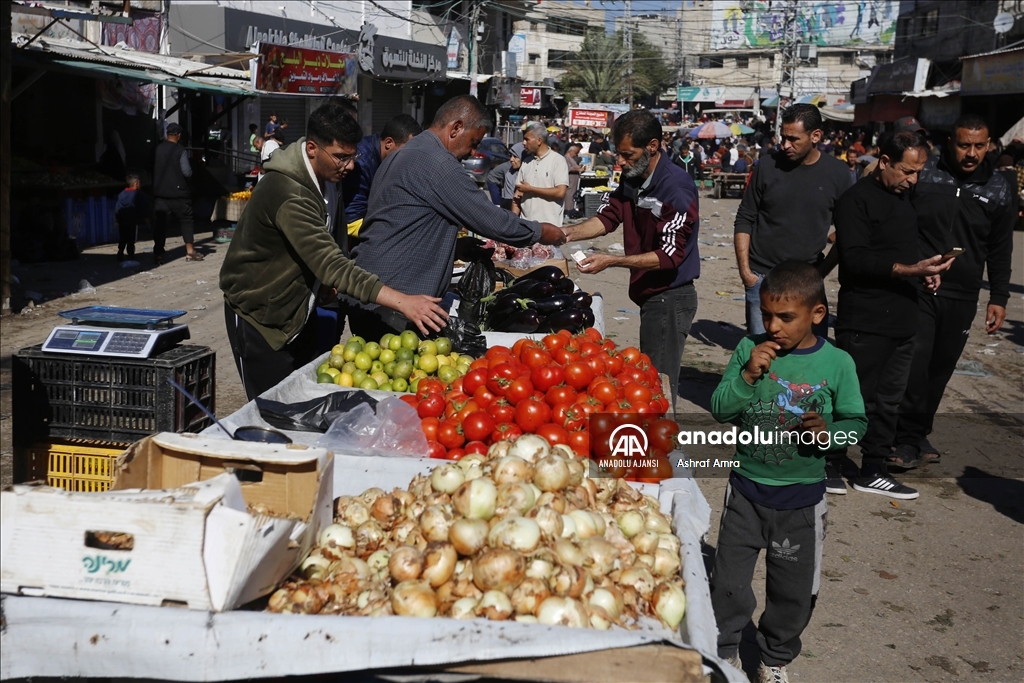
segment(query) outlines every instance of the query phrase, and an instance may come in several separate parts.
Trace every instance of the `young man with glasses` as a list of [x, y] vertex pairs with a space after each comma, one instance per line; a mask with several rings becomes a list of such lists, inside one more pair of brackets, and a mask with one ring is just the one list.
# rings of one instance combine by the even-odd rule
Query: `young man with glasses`
[[257, 185], [243, 214], [220, 271], [220, 285], [225, 297], [225, 320], [231, 348], [249, 400], [266, 391], [300, 367], [313, 360], [317, 349], [316, 300], [344, 294], [365, 303], [374, 303], [400, 312], [423, 332], [441, 330], [447, 317], [435, 297], [404, 294], [384, 285], [378, 277], [359, 268], [345, 256], [334, 235], [345, 229], [338, 183], [352, 169], [358, 156], [356, 146], [363, 136], [357, 123], [338, 105], [328, 104], [312, 112], [307, 127], [307, 136], [275, 154], [265, 167], [266, 175]]

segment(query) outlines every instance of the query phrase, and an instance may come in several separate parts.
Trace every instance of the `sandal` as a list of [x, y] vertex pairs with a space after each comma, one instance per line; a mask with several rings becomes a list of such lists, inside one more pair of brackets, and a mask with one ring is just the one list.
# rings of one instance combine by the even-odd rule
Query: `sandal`
[[941, 453], [925, 439], [920, 444], [918, 450], [920, 457], [920, 462], [927, 464], [939, 464], [941, 461]]
[[886, 464], [891, 468], [904, 471], [917, 468], [920, 462], [918, 455], [918, 449], [909, 445], [899, 445], [890, 457], [886, 457]]
[[185, 261], [195, 261], [197, 262], [202, 261], [206, 258], [201, 254], [196, 252], [185, 256]]

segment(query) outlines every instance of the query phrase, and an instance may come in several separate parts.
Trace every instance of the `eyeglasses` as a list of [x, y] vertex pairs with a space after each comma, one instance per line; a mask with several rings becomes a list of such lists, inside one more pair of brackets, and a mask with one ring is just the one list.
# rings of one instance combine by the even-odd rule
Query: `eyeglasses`
[[363, 154], [360, 153], [349, 155], [336, 155], [328, 154], [329, 157], [335, 162], [338, 167], [343, 167], [350, 163], [358, 162]]

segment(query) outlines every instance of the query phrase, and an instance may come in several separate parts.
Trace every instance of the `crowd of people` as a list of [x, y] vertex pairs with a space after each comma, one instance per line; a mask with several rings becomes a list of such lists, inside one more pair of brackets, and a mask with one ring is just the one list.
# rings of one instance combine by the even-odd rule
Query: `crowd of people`
[[[762, 680], [784, 681], [816, 602], [828, 495], [848, 492], [842, 470], [847, 445], [860, 444], [861, 465], [848, 479], [854, 490], [906, 501], [920, 495], [891, 474], [940, 460], [939, 446], [929, 442], [938, 405], [969, 334], [987, 269], [986, 331], [996, 333], [1005, 321], [1019, 185], [993, 150], [988, 125], [975, 115], [958, 119], [947, 141], [938, 143], [914, 120], [903, 120], [882, 137], [826, 135], [818, 107], [797, 104], [782, 112], [780, 137], [729, 141], [712, 151], [681, 135], [665, 135], [658, 118], [642, 109], [617, 118], [608, 137], [591, 131], [577, 139], [529, 122], [510, 159], [488, 173], [489, 192], [481, 190], [460, 163], [475, 151], [491, 127], [489, 112], [475, 97], [458, 96], [443, 104], [425, 130], [409, 116], [397, 116], [378, 134], [364, 135], [350, 108], [332, 101], [311, 113], [304, 138], [273, 152], [239, 222], [220, 272], [228, 339], [248, 398], [253, 399], [317, 356], [317, 306], [335, 306], [339, 322], [331, 335], [336, 342], [347, 323], [352, 333], [371, 339], [412, 329], [426, 336], [444, 329], [449, 313], [441, 306], [460, 250], [460, 229], [513, 246], [565, 244], [622, 230], [623, 255], [592, 253], [578, 263], [586, 275], [617, 267], [628, 271], [629, 296], [640, 308], [640, 348], [669, 379], [674, 407], [683, 352], [698, 307], [700, 175], [704, 159], [750, 176], [733, 228], [738, 276], [745, 290], [747, 336], [738, 344], [712, 399], [711, 413], [719, 421], [807, 436], [794, 442], [738, 445], [728, 485], [711, 585], [721, 656], [736, 662], [741, 633], [756, 606], [751, 583], [759, 551], [766, 549], [768, 603], [758, 628]], [[589, 219], [568, 222], [583, 147], [621, 169], [620, 181]], [[170, 137], [160, 158], [170, 171], [157, 198], [168, 217], [182, 216], [172, 191], [188, 169]], [[840, 287], [836, 302], [826, 300], [824, 278], [837, 267]], [[267, 127], [262, 137], [263, 150], [280, 130]], [[123, 204], [136, 201], [129, 187]]]

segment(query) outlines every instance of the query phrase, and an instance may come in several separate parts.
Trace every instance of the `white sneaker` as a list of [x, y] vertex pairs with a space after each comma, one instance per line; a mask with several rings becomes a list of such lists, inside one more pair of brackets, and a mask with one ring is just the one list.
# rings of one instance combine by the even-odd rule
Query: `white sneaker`
[[769, 666], [761, 662], [758, 668], [758, 683], [789, 683], [788, 675], [785, 666]]

